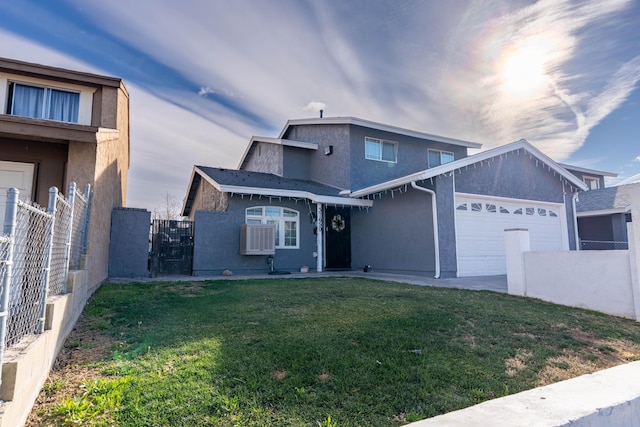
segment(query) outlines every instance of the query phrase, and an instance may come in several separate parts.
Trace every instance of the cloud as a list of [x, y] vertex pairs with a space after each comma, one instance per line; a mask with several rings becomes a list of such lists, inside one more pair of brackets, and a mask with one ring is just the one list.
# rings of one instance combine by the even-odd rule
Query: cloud
[[207, 86], [203, 87], [202, 86], [198, 92], [198, 95], [202, 96], [206, 96], [206, 95], [215, 93], [215, 91], [211, 88]]
[[326, 104], [322, 102], [314, 101], [312, 101], [308, 103], [306, 107], [304, 107], [304, 110], [309, 110], [317, 112], [324, 110], [326, 108]]
[[638, 156], [633, 160], [636, 162], [640, 162], [640, 156]]

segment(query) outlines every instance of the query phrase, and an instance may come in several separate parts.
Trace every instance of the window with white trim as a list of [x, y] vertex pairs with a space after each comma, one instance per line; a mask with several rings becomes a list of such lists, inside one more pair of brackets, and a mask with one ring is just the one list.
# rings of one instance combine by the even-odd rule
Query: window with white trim
[[268, 206], [258, 206], [245, 209], [245, 220], [246, 224], [272, 224], [276, 226], [275, 239], [275, 245], [277, 249], [295, 249], [299, 248], [299, 212], [294, 210], [280, 207]]
[[7, 113], [11, 115], [73, 123], [78, 123], [80, 100], [80, 93], [72, 91], [43, 86], [30, 85], [16, 82], [9, 82], [8, 92]]
[[397, 162], [397, 142], [373, 138], [369, 137], [365, 137], [365, 158], [371, 160], [381, 161], [395, 163]]
[[454, 161], [454, 153], [446, 151], [428, 149], [428, 166], [429, 168], [437, 166], [448, 163]]
[[599, 189], [600, 187], [600, 179], [596, 177], [583, 176], [583, 182], [585, 182], [591, 191], [592, 190]]

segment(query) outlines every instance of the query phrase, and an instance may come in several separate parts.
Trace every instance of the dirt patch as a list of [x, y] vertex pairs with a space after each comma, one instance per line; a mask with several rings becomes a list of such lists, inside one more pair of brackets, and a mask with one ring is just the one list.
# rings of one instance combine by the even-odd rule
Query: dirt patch
[[571, 336], [587, 344], [585, 348], [579, 352], [566, 350], [562, 355], [549, 359], [547, 365], [538, 375], [538, 386], [541, 386], [587, 374], [640, 359], [640, 344], [631, 341], [615, 339], [607, 340], [600, 340], [582, 331], [573, 330]]
[[272, 379], [277, 380], [281, 380], [285, 378], [288, 374], [289, 373], [285, 370], [275, 370], [273, 371], [272, 372]]
[[529, 351], [522, 349], [518, 349], [515, 356], [506, 360], [505, 362], [506, 368], [506, 374], [511, 377], [515, 376], [519, 372], [527, 367], [527, 362], [531, 359], [532, 355]]
[[49, 409], [65, 400], [82, 393], [82, 384], [95, 379], [101, 376], [101, 369], [95, 366], [95, 363], [103, 360], [111, 355], [113, 349], [117, 344], [117, 340], [112, 337], [104, 335], [89, 327], [89, 321], [83, 314], [78, 321], [74, 329], [68, 337], [55, 362], [43, 389], [40, 393], [26, 422], [25, 427], [34, 427], [49, 425], [38, 413]]
[[320, 382], [324, 384], [328, 382], [330, 380], [331, 376], [329, 372], [323, 370], [319, 375], [318, 378]]

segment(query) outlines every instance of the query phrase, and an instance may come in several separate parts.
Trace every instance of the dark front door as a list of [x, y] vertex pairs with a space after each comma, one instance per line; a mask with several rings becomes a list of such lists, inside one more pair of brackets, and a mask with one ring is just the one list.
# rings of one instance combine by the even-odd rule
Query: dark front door
[[191, 275], [192, 271], [193, 253], [193, 239], [194, 223], [190, 221], [162, 220], [154, 220], [152, 226], [152, 244], [150, 256], [150, 268], [152, 277], [163, 275]]
[[351, 268], [350, 222], [350, 210], [345, 208], [330, 207], [326, 207], [325, 214], [326, 246], [326, 269], [347, 269]]

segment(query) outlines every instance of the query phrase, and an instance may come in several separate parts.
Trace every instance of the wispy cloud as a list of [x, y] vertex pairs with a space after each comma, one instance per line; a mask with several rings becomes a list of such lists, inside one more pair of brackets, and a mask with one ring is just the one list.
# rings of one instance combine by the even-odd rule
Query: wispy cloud
[[[625, 52], [618, 42], [624, 27], [635, 28], [634, 17], [627, 14], [632, 0], [605, 0], [597, 2], [541, 0], [522, 8], [501, 0], [478, 0], [467, 3], [399, 2], [369, 2], [345, 1], [323, 4], [296, 1], [188, 2], [179, 7], [171, 0], [112, 1], [70, 0], [68, 4], [92, 33], [92, 55], [122, 71], [132, 93], [132, 137], [131, 200], [143, 199], [145, 185], [158, 181], [175, 188], [182, 175], [186, 181], [192, 163], [234, 167], [252, 134], [276, 134], [287, 119], [304, 117], [323, 108], [325, 116], [355, 116], [423, 131], [480, 142], [487, 148], [525, 138], [556, 160], [564, 160], [582, 146], [593, 128], [626, 100], [640, 80], [640, 57], [633, 48]], [[1, 34], [0, 55], [84, 70], [88, 64], [35, 43], [13, 43], [9, 34]], [[527, 57], [516, 54], [530, 48], [538, 57], [538, 64], [520, 67]], [[522, 73], [538, 80], [534, 91], [522, 91]], [[149, 63], [161, 66], [165, 74], [146, 81]], [[108, 53], [112, 45], [120, 46], [129, 56]], [[175, 146], [183, 147], [178, 154], [166, 155]], [[167, 165], [175, 160], [181, 166], [174, 168]], [[127, 14], [120, 13], [126, 3]]]

